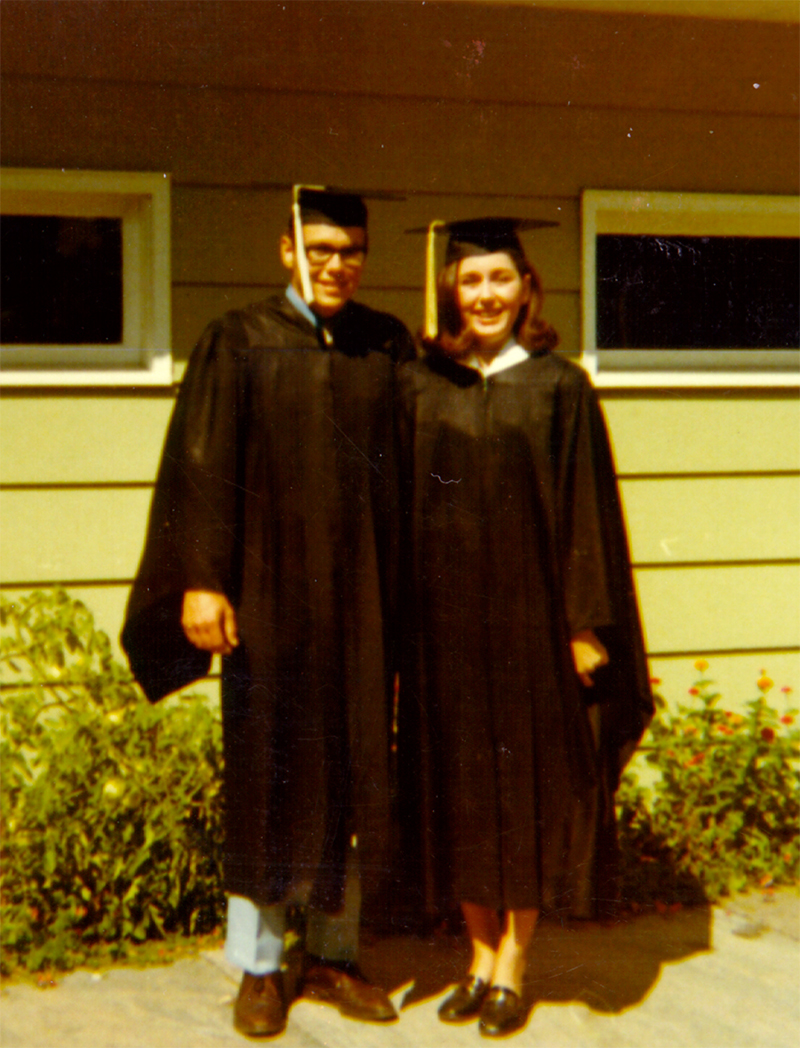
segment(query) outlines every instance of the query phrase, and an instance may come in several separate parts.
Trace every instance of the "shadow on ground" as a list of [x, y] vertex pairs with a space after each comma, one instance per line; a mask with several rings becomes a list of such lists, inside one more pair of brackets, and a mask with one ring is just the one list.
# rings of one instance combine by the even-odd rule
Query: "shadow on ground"
[[[662, 966], [711, 949], [711, 907], [700, 906], [672, 915], [649, 914], [611, 924], [583, 921], [560, 922], [551, 918], [543, 919], [538, 927], [526, 976], [526, 1004], [581, 1002], [600, 1013], [618, 1013], [644, 1000], [658, 980]], [[399, 936], [368, 941], [362, 945], [362, 966], [371, 979], [394, 992], [406, 987], [401, 1003], [404, 1008], [440, 994], [467, 971], [469, 945], [464, 936], [433, 935], [425, 937]]]

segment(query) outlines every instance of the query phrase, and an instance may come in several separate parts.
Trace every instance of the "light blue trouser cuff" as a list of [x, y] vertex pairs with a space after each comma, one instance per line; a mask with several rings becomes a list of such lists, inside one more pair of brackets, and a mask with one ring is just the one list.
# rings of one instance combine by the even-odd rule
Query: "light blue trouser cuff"
[[[284, 903], [261, 907], [244, 897], [232, 895], [228, 897], [225, 957], [230, 963], [254, 975], [263, 975], [279, 970], [281, 962], [286, 924], [286, 907]], [[305, 947], [307, 952], [329, 960], [354, 961], [357, 957], [361, 895], [359, 877], [353, 875], [346, 877], [345, 900], [342, 910], [333, 915], [312, 909], [307, 910]]]
[[227, 925], [225, 945], [225, 957], [232, 964], [254, 975], [264, 975], [278, 970], [280, 966], [285, 928], [285, 906], [281, 904], [261, 908], [245, 897], [232, 895], [227, 898]]

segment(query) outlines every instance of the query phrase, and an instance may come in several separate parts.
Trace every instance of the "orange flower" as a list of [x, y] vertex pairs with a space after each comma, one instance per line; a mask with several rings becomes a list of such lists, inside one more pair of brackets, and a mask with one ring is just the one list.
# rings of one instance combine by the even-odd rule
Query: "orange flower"
[[794, 717], [789, 715], [785, 715], [780, 718], [783, 724], [790, 725], [794, 723]]
[[793, 689], [788, 686], [784, 686], [780, 689], [782, 693], [787, 695], [791, 693]]
[[708, 668], [708, 662], [702, 658], [695, 661], [694, 666], [700, 673], [705, 672]]
[[688, 768], [700, 764], [704, 761], [705, 754], [699, 753], [694, 756], [687, 761], [684, 766]]
[[762, 669], [762, 675], [757, 682], [757, 687], [761, 690], [765, 692], [769, 690], [773, 687], [773, 681], [767, 677], [764, 671]]
[[662, 682], [660, 678], [656, 677], [652, 677], [649, 679], [649, 683], [655, 686], [660, 685]]
[[700, 694], [699, 690], [697, 687], [693, 687], [687, 690], [690, 695], [696, 696]]
[[734, 735], [734, 730], [726, 724], [719, 724], [717, 727], [717, 731], [727, 736]]

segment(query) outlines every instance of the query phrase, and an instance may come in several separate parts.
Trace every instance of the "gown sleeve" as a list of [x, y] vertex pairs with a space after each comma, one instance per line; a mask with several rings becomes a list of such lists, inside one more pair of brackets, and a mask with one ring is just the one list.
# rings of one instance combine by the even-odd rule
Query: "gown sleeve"
[[584, 690], [587, 704], [597, 704], [600, 715], [600, 747], [604, 750], [612, 788], [616, 786], [624, 763], [652, 717], [654, 709], [622, 507], [616, 479], [611, 448], [602, 411], [588, 377], [581, 374], [570, 381], [561, 392], [556, 433], [558, 527], [567, 622], [571, 637], [585, 629], [593, 629], [609, 652], [609, 664], [594, 673], [594, 687]]
[[235, 347], [239, 339], [234, 325], [217, 321], [208, 326], [191, 356], [168, 430], [153, 497], [143, 555], [128, 604], [122, 639], [134, 675], [152, 702], [207, 674], [211, 655], [194, 647], [185, 636], [180, 623], [183, 593], [190, 588], [225, 593], [234, 604], [237, 596], [237, 519], [241, 486], [237, 484], [242, 439], [245, 355]]

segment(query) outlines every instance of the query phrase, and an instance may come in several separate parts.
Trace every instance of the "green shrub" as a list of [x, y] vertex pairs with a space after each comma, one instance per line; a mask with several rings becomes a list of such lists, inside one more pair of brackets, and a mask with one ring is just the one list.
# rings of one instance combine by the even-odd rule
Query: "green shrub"
[[702, 676], [690, 690], [692, 706], [679, 706], [677, 715], [667, 713], [662, 698], [641, 748], [661, 775], [650, 788], [641, 786], [634, 772], [625, 773], [617, 798], [623, 865], [622, 897], [640, 902], [694, 902], [703, 897], [711, 901], [754, 884], [791, 883], [797, 879], [800, 856], [800, 773], [798, 767], [800, 733], [793, 725], [798, 710], [787, 710], [781, 714], [767, 705], [766, 696], [774, 685], [763, 672], [758, 682], [759, 696], [747, 704], [748, 713], [743, 716], [719, 708], [713, 681], [704, 676], [708, 663], [701, 659], [695, 665]]
[[108, 637], [96, 629], [89, 609], [62, 591], [37, 592], [13, 601], [0, 596], [0, 783], [2, 791], [2, 940], [5, 970], [21, 963], [31, 971], [47, 967], [69, 968], [84, 961], [100, 943], [122, 956], [127, 944], [177, 931], [190, 933], [208, 930], [222, 919], [224, 897], [221, 891], [221, 744], [219, 719], [198, 696], [152, 706], [144, 700], [126, 668], [113, 658]]

